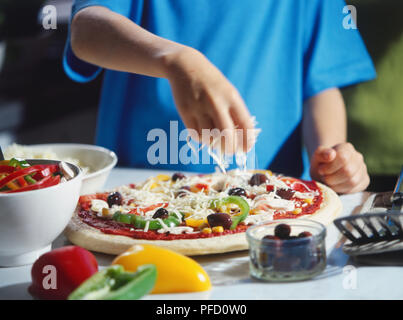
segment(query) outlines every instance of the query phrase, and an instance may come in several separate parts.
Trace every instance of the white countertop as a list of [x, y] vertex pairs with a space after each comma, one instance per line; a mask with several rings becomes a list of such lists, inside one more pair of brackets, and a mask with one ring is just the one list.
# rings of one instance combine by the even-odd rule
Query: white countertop
[[[247, 251], [241, 252], [195, 257], [208, 273], [213, 283], [213, 289], [206, 293], [160, 295], [148, 295], [145, 299], [211, 299], [224, 300], [239, 299], [245, 300], [278, 299], [403, 299], [403, 287], [396, 284], [396, 279], [403, 278], [403, 268], [398, 266], [363, 266], [358, 265], [344, 253], [338, 243], [341, 235], [332, 223], [327, 229], [326, 245], [328, 258], [327, 267], [323, 273], [315, 278], [307, 281], [288, 283], [274, 283], [260, 282], [249, 277], [249, 259]], [[31, 279], [30, 273], [31, 265], [20, 267], [0, 268], [0, 299], [32, 299], [27, 292]], [[149, 177], [164, 172], [160, 170], [125, 169], [117, 168], [112, 171], [104, 189], [109, 189], [124, 184], [141, 181]], [[359, 193], [340, 197], [344, 207], [342, 215], [348, 215], [357, 210], [368, 197], [369, 193]], [[112, 261], [113, 256], [101, 254], [95, 254], [100, 266], [106, 266]], [[54, 248], [70, 244], [62, 234], [55, 241], [52, 246]]]

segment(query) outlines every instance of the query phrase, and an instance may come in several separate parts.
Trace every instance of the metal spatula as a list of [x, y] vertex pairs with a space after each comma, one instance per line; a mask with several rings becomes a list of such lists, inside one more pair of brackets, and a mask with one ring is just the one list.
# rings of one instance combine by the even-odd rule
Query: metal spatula
[[403, 202], [403, 166], [398, 180], [390, 200], [393, 207], [385, 212], [377, 213], [367, 213], [340, 218], [334, 221], [335, 225], [340, 231], [350, 242], [343, 245], [343, 251], [350, 255], [363, 255], [379, 253], [403, 249], [403, 214], [402, 210]]

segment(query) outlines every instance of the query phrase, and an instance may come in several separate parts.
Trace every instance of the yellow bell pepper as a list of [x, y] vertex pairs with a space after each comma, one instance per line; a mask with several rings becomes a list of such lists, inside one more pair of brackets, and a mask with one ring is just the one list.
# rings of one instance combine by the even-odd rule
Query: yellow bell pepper
[[157, 280], [152, 293], [156, 294], [161, 293], [176, 293], [191, 292], [206, 291], [211, 289], [211, 283], [209, 277], [202, 267], [194, 260], [185, 256], [164, 248], [152, 245], [144, 244], [140, 245], [135, 245], [114, 259], [112, 263], [122, 265], [126, 271], [135, 272], [139, 266], [146, 264], [154, 264], [157, 269]]
[[270, 176], [274, 175], [273, 174], [271, 170], [260, 170], [256, 169], [258, 170], [252, 170], [253, 173], [257, 173], [268, 174]]
[[197, 219], [189, 218], [184, 220], [187, 226], [195, 228], [199, 228], [201, 226], [205, 224], [207, 224], [207, 219]]
[[170, 176], [169, 176], [165, 174], [161, 174], [152, 178], [153, 181], [156, 181], [150, 186], [150, 190], [154, 189], [155, 188], [160, 186], [159, 182], [162, 182], [170, 180]]

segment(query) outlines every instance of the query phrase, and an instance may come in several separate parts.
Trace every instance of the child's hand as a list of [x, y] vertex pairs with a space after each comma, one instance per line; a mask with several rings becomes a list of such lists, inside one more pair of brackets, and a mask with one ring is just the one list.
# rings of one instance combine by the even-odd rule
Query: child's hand
[[320, 146], [316, 150], [311, 159], [311, 168], [310, 173], [312, 178], [315, 180], [321, 181], [338, 193], [352, 193], [362, 191], [368, 187], [370, 180], [362, 154], [355, 150], [352, 144], [348, 143], [342, 143], [330, 148]]
[[[243, 100], [237, 90], [213, 64], [209, 62], [207, 58], [196, 50], [186, 47], [173, 55], [167, 60], [167, 77], [170, 82], [177, 109], [183, 121], [187, 128], [196, 130], [198, 136], [190, 134], [192, 138], [203, 143], [210, 143], [212, 139], [206, 139], [202, 140], [202, 129], [219, 129], [220, 131], [226, 129], [226, 138], [224, 147], [224, 139], [221, 139], [221, 149], [233, 154], [236, 150], [242, 150], [246, 151], [251, 149], [254, 143], [254, 136], [250, 130], [247, 136], [247, 129], [253, 129], [254, 125], [253, 121]], [[233, 129], [243, 129], [242, 140], [238, 139]]]

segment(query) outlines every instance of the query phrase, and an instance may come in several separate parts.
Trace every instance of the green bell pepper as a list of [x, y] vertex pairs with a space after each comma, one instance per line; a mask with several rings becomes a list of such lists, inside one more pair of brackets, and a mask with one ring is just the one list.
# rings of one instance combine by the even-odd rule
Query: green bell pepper
[[[119, 211], [114, 213], [112, 218], [116, 221], [128, 224], [132, 224], [135, 228], [139, 228], [144, 229], [146, 226], [147, 222], [149, 222], [148, 230], [157, 230], [162, 228], [161, 222], [156, 219], [147, 220], [142, 217], [135, 214], [124, 214]], [[171, 213], [168, 217], [161, 220], [165, 225], [169, 227], [174, 227], [180, 225], [181, 222], [176, 215]]]
[[[30, 164], [26, 161], [22, 159], [12, 158], [11, 160], [10, 158], [8, 165], [10, 166], [22, 168], [30, 167]], [[28, 175], [24, 177], [25, 181], [29, 184], [34, 184], [38, 182], [36, 180], [32, 178], [32, 175]]]
[[98, 272], [85, 281], [68, 296], [68, 300], [136, 300], [149, 293], [154, 287], [157, 277], [157, 270], [155, 265], [146, 265], [140, 266], [136, 272], [126, 272], [122, 265], [113, 265]]
[[236, 214], [230, 214], [232, 222], [230, 229], [231, 230], [235, 229], [239, 223], [243, 221], [248, 216], [249, 212], [249, 206], [246, 200], [239, 196], [229, 196], [222, 199], [220, 199], [212, 200], [210, 207], [212, 209], [219, 209], [224, 206], [231, 204], [234, 204], [238, 206], [240, 210], [240, 212]]

